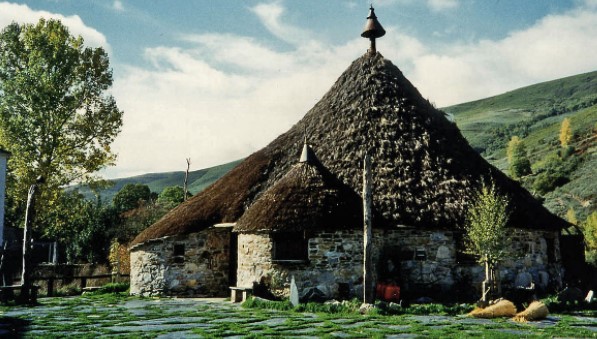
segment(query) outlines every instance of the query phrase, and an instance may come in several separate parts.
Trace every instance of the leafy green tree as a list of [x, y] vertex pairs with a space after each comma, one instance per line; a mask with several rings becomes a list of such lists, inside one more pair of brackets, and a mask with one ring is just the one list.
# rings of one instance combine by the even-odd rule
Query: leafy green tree
[[0, 146], [12, 153], [9, 163], [10, 174], [7, 192], [17, 204], [24, 204], [28, 187], [39, 176], [44, 176], [46, 183], [41, 189], [41, 197], [38, 201], [38, 216], [46, 211], [56, 208], [55, 204], [60, 200], [60, 188], [75, 181], [85, 181], [94, 179], [92, 173], [113, 163], [115, 156], [109, 147], [121, 129], [123, 112], [119, 110], [114, 99], [108, 92], [113, 82], [108, 57], [104, 49], [84, 47], [83, 37], [74, 37], [60, 21], [40, 19], [37, 24], [22, 24], [12, 23], [0, 32]]
[[[170, 186], [165, 188], [158, 196], [157, 202], [165, 207], [172, 208], [178, 205], [184, 201], [184, 191], [183, 187], [179, 186]], [[190, 195], [187, 192], [187, 199]]]
[[66, 248], [67, 261], [76, 263], [91, 262], [106, 262], [109, 245], [109, 239], [106, 235], [119, 224], [119, 218], [114, 208], [109, 205], [103, 204], [99, 197], [94, 201], [87, 200], [79, 191], [61, 192], [58, 199], [57, 208], [48, 211], [47, 216], [51, 221], [45, 231], [48, 236], [56, 240]]
[[507, 153], [510, 174], [515, 178], [519, 178], [523, 176], [531, 173], [531, 166], [530, 162], [528, 158], [527, 151], [523, 141], [517, 136], [513, 136], [508, 144]]
[[127, 243], [142, 231], [154, 223], [167, 213], [171, 209], [156, 203], [152, 200], [146, 202], [142, 202], [139, 207], [126, 211], [120, 214], [121, 218], [121, 223], [116, 229], [115, 238], [121, 243]]
[[582, 229], [585, 240], [586, 246], [587, 261], [597, 265], [597, 211], [595, 211], [587, 217], [586, 221], [582, 224]]
[[569, 118], [564, 118], [561, 125], [559, 138], [561, 146], [565, 148], [568, 147], [572, 139], [572, 132], [570, 120]]
[[566, 213], [566, 220], [572, 224], [575, 225], [579, 224], [578, 223], [578, 219], [577, 219], [575, 210], [573, 208], [569, 208]]
[[484, 183], [480, 190], [476, 195], [473, 203], [468, 211], [465, 226], [465, 244], [467, 252], [478, 257], [480, 263], [485, 264], [486, 279], [483, 285], [483, 296], [482, 298], [485, 302], [487, 294], [494, 296], [496, 291], [500, 291], [499, 284], [499, 279], [496, 275], [496, 270], [498, 263], [508, 255], [509, 235], [509, 231], [505, 228], [509, 218], [508, 207], [509, 200], [504, 196], [498, 194], [494, 184], [488, 187]]
[[117, 192], [113, 199], [113, 204], [116, 210], [120, 213], [134, 209], [139, 207], [146, 203], [151, 202], [152, 194], [148, 186], [143, 184], [126, 184]]

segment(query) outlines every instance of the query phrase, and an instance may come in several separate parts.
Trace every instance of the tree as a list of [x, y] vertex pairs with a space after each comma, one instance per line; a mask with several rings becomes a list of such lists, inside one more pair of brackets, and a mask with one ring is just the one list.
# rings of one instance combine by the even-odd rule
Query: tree
[[145, 203], [152, 201], [152, 193], [147, 185], [141, 184], [126, 184], [117, 192], [113, 199], [113, 204], [116, 210], [120, 213], [134, 209], [139, 207]]
[[[157, 202], [161, 205], [170, 209], [176, 206], [185, 201], [185, 192], [183, 187], [177, 186], [171, 186], [165, 188], [158, 196]], [[187, 192], [187, 197], [190, 196]]]
[[569, 208], [566, 213], [566, 220], [572, 224], [575, 225], [579, 224], [577, 219], [575, 210], [573, 208]]
[[582, 229], [586, 244], [587, 260], [588, 261], [594, 264], [597, 264], [597, 211], [593, 211], [587, 218], [583, 225]]
[[509, 235], [509, 231], [505, 228], [509, 218], [508, 209], [508, 199], [504, 196], [498, 194], [494, 184], [488, 187], [484, 183], [474, 199], [474, 202], [468, 211], [465, 226], [465, 245], [468, 253], [478, 256], [479, 262], [485, 265], [486, 280], [483, 283], [483, 291], [482, 300], [487, 302], [487, 295], [494, 296], [495, 292], [500, 290], [499, 285], [499, 278], [496, 274], [496, 269], [499, 262], [505, 258], [508, 253]]
[[59, 197], [58, 207], [48, 212], [48, 218], [52, 220], [46, 229], [46, 233], [65, 247], [66, 251], [67, 261], [76, 263], [83, 262], [105, 262], [109, 245], [109, 238], [107, 234], [118, 226], [120, 222], [118, 214], [112, 206], [103, 203], [98, 195], [94, 201], [88, 200], [78, 191], [62, 192]]
[[10, 175], [7, 192], [19, 204], [24, 204], [27, 189], [38, 176], [43, 176], [47, 181], [40, 189], [40, 198], [38, 202], [38, 215], [55, 207], [60, 195], [60, 188], [75, 181], [93, 180], [92, 173], [113, 163], [115, 156], [111, 151], [110, 145], [121, 130], [123, 112], [119, 110], [114, 99], [108, 92], [113, 80], [108, 58], [103, 48], [84, 47], [82, 37], [71, 36], [68, 30], [60, 21], [40, 19], [36, 25], [11, 23], [0, 32], [0, 146], [13, 153], [9, 163]]
[[572, 139], [572, 131], [570, 122], [569, 118], [564, 118], [561, 125], [559, 139], [562, 147], [567, 148]]
[[510, 174], [515, 178], [519, 178], [523, 176], [531, 173], [531, 165], [527, 153], [526, 148], [522, 140], [517, 136], [513, 136], [508, 144], [507, 153]]

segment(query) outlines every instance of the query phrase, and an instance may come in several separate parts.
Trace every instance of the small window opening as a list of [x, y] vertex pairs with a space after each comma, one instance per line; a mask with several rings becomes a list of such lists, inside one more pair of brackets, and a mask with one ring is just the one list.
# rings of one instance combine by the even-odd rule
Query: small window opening
[[175, 244], [174, 247], [173, 251], [174, 261], [176, 263], [184, 263], [185, 249], [185, 245], [183, 244]]
[[286, 232], [272, 235], [273, 245], [273, 261], [304, 261], [308, 260], [308, 239], [303, 232]]

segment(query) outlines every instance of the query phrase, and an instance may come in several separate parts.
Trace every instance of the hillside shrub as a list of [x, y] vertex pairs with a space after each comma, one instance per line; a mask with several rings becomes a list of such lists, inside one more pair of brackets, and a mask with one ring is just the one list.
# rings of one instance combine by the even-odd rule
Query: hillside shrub
[[552, 191], [556, 188], [570, 182], [570, 175], [578, 166], [582, 160], [579, 156], [578, 156], [568, 147], [547, 156], [542, 163], [537, 169], [538, 174], [533, 183], [532, 186], [535, 191], [542, 195]]

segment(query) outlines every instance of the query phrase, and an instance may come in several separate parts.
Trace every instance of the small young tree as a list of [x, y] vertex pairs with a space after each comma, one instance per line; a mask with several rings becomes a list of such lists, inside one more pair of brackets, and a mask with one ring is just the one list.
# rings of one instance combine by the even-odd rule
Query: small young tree
[[499, 278], [496, 274], [498, 264], [507, 254], [507, 250], [509, 241], [508, 230], [505, 228], [509, 218], [508, 211], [508, 199], [504, 196], [498, 193], [493, 183], [489, 186], [483, 184], [467, 214], [467, 220], [465, 226], [465, 244], [468, 253], [478, 256], [479, 262], [485, 265], [485, 271], [486, 277], [483, 283], [482, 301], [487, 302], [489, 297], [493, 299], [501, 292]]
[[579, 224], [578, 223], [578, 219], [577, 219], [575, 210], [573, 208], [569, 208], [566, 213], [566, 220], [572, 224], [575, 225]]
[[586, 221], [582, 224], [582, 229], [585, 240], [586, 246], [586, 255], [587, 261], [593, 264], [597, 264], [597, 211], [595, 211], [587, 217]]
[[562, 147], [566, 148], [569, 144], [572, 139], [572, 131], [570, 121], [568, 118], [564, 118], [562, 122], [560, 132], [559, 139]]
[[523, 176], [531, 173], [531, 164], [528, 158], [527, 151], [523, 141], [517, 136], [513, 136], [508, 144], [507, 153], [510, 174], [515, 178], [519, 178]]

